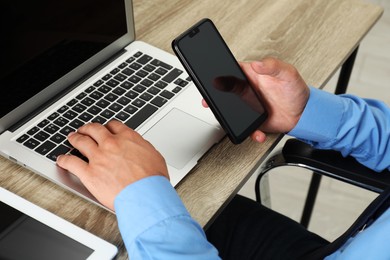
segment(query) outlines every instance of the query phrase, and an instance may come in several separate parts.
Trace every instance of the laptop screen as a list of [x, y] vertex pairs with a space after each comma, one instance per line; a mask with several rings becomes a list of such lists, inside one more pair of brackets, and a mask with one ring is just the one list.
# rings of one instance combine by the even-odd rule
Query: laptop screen
[[0, 46], [1, 53], [0, 64], [0, 118], [7, 114], [33, 96], [65, 75], [127, 33], [126, 9], [124, 0], [33, 0], [16, 0], [12, 1], [3, 1], [0, 5], [0, 31], [1, 35]]

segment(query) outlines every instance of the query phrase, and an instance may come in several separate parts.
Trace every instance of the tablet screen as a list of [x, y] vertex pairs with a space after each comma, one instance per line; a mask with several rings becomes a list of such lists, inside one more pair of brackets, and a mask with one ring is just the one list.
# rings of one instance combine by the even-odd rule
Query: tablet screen
[[55, 259], [59, 260], [64, 259], [86, 259], [95, 251], [38, 221], [7, 205], [0, 201], [0, 259], [38, 259], [42, 260], [49, 259]]

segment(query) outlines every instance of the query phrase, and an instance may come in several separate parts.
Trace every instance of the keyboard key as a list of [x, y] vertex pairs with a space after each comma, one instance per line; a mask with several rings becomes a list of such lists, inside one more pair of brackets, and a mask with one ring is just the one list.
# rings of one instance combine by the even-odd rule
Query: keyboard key
[[139, 70], [136, 74], [138, 76], [142, 78], [145, 78], [148, 74], [149, 73], [143, 70]]
[[139, 108], [143, 106], [143, 104], [144, 106], [146, 102], [138, 98], [139, 99], [134, 100], [131, 104], [137, 106]]
[[105, 94], [100, 93], [102, 92], [96, 91], [92, 93], [88, 96], [96, 100], [98, 100]]
[[71, 154], [77, 157], [78, 157], [83, 160], [87, 162], [88, 162], [87, 156], [86, 158], [79, 150], [75, 149], [74, 149], [70, 151], [70, 155]]
[[23, 134], [23, 135], [19, 137], [16, 141], [19, 143], [22, 143], [28, 139], [30, 137], [26, 134]]
[[158, 70], [157, 68], [155, 72], [160, 75], [164, 75], [169, 71], [163, 68], [158, 68]]
[[133, 63], [130, 65], [129, 64], [129, 68], [130, 68], [136, 71], [140, 69], [142, 66], [139, 64], [135, 62]]
[[66, 126], [62, 128], [59, 132], [64, 135], [67, 136], [70, 134], [68, 133], [75, 132], [75, 129], [71, 127], [67, 126]]
[[127, 120], [130, 116], [130, 115], [124, 112], [122, 112], [118, 113], [115, 117], [116, 118], [122, 121], [123, 121]]
[[38, 127], [34, 127], [30, 129], [27, 133], [27, 134], [32, 135], [33, 135], [39, 131], [39, 128]]
[[152, 57], [148, 55], [145, 54], [137, 60], [137, 62], [144, 65], [153, 59], [152, 58]]
[[69, 125], [74, 128], [77, 129], [81, 127], [81, 126], [85, 124], [81, 121], [82, 120], [76, 119], [72, 121]]
[[73, 99], [67, 103], [67, 106], [71, 107], [72, 106], [76, 104], [78, 102], [77, 99]]
[[148, 101], [152, 99], [153, 97], [154, 96], [146, 92], [144, 93], [139, 97], [142, 99], [146, 101]]
[[120, 87], [118, 87], [114, 89], [113, 92], [115, 94], [119, 96], [123, 95], [126, 91], [126, 90]]
[[105, 81], [99, 80], [97, 81], [93, 84], [96, 88], [97, 87], [101, 86], [104, 82]]
[[111, 71], [110, 70], [110, 74], [114, 75], [118, 73], [120, 70], [121, 69], [116, 68], [114, 69]]
[[156, 82], [155, 85], [157, 87], [161, 89], [164, 89], [168, 84], [162, 81], [158, 81], [160, 82]]
[[157, 95], [160, 91], [161, 90], [155, 87], [152, 87], [148, 89], [147, 92], [152, 93], [150, 94]]
[[40, 142], [32, 138], [31, 138], [24, 143], [22, 144], [31, 149], [33, 149], [39, 145], [40, 143]]
[[67, 110], [69, 111], [66, 111], [63, 115], [65, 118], [71, 120], [75, 118], [76, 116], [77, 118], [77, 113], [71, 110]]
[[115, 103], [113, 104], [110, 106], [109, 105], [109, 109], [110, 109], [115, 112], [121, 111], [120, 110], [124, 107], [118, 104]]
[[[139, 94], [136, 92], [131, 90], [129, 91], [124, 95], [127, 97], [131, 99], [135, 99]], [[140, 90], [141, 92], [144, 90]]]
[[121, 69], [125, 68], [127, 65], [127, 64], [128, 63], [125, 62], [121, 63], [118, 67]]
[[148, 104], [143, 108], [127, 121], [125, 123], [127, 126], [133, 129], [135, 129], [140, 125], [147, 119], [155, 112], [157, 111], [157, 107]]
[[34, 138], [40, 141], [44, 141], [49, 138], [50, 135], [44, 132], [45, 131], [42, 131], [38, 132], [38, 133], [34, 135]]
[[42, 121], [38, 124], [38, 127], [42, 128], [49, 124], [50, 122], [50, 121], [46, 119]]
[[109, 119], [114, 116], [115, 113], [110, 110], [107, 109], [103, 111], [100, 115], [105, 118], [108, 119]]
[[92, 105], [92, 104], [96, 101], [88, 97], [87, 97], [80, 102], [88, 107]]
[[124, 68], [126, 69], [122, 70], [122, 73], [128, 76], [132, 75], [135, 71], [129, 68]]
[[135, 107], [131, 105], [128, 106], [123, 110], [131, 114], [134, 114], [138, 109]]
[[119, 85], [119, 81], [112, 79], [107, 82], [106, 83], [108, 86], [113, 87], [117, 87], [115, 86]]
[[104, 81], [110, 80], [109, 79], [113, 76], [109, 74], [108, 74], [106, 75], [102, 78]]
[[130, 57], [130, 58], [125, 61], [129, 63], [130, 63], [134, 61], [136, 59], [134, 57]]
[[49, 120], [53, 120], [59, 116], [59, 113], [56, 112], [52, 114], [48, 117]]
[[133, 83], [137, 83], [142, 79], [139, 77], [134, 75], [130, 77], [129, 76], [129, 81]]
[[177, 93], [181, 91], [182, 89], [183, 88], [176, 86], [178, 87], [175, 87], [172, 91], [173, 93]]
[[93, 107], [90, 107], [87, 111], [93, 115], [96, 115], [102, 111], [102, 109], [96, 106], [91, 106]]
[[95, 104], [101, 108], [105, 108], [111, 103], [103, 99], [101, 100], [100, 100]]
[[183, 71], [175, 68], [171, 71], [165, 76], [161, 79], [164, 80], [166, 82], [170, 83], [174, 80], [181, 74], [183, 73]]
[[149, 72], [151, 72], [155, 70], [157, 68], [149, 64], [148, 64], [144, 66], [143, 69]]
[[155, 59], [152, 62], [151, 60], [151, 64], [155, 66], [159, 66], [164, 68], [168, 70], [172, 69], [173, 68], [172, 66], [165, 63], [159, 60]]
[[115, 101], [118, 97], [118, 96], [112, 93], [109, 93], [103, 98], [111, 102]]
[[118, 74], [113, 78], [121, 82], [127, 79], [128, 78], [124, 75], [120, 73]]
[[146, 87], [139, 85], [137, 85], [132, 89], [138, 92], [138, 93], [142, 93], [145, 89], [146, 91]]
[[140, 57], [143, 53], [139, 51], [138, 52], [133, 55], [133, 56], [137, 58], [138, 57]]
[[155, 97], [151, 102], [152, 104], [157, 106], [158, 107], [162, 107], [168, 100], [163, 98], [159, 96]]
[[85, 121], [83, 122], [87, 122], [90, 121], [93, 117], [92, 115], [86, 112], [83, 113], [78, 117], [79, 119]]
[[157, 73], [153, 73], [149, 75], [148, 78], [149, 79], [153, 81], [156, 81], [160, 79], [162, 77], [156, 74]]
[[98, 89], [98, 90], [103, 93], [106, 94], [111, 91], [111, 88], [109, 86], [105, 85], [104, 85], [102, 86]]
[[64, 135], [57, 133], [51, 137], [50, 140], [56, 143], [57, 144], [59, 144], [63, 142], [66, 138]]
[[130, 103], [131, 100], [130, 99], [125, 97], [122, 97], [118, 99], [117, 102], [124, 106]]
[[86, 110], [87, 108], [87, 107], [81, 104], [76, 104], [76, 105], [72, 107], [72, 111], [73, 110], [77, 112], [80, 113]]
[[141, 81], [141, 84], [147, 87], [151, 86], [153, 83], [154, 82], [148, 79], [145, 79]]
[[61, 108], [57, 110], [58, 113], [62, 113], [66, 111], [69, 107], [67, 106], [62, 106]]
[[68, 152], [72, 149], [64, 145], [60, 145], [48, 154], [47, 157], [48, 158], [53, 161], [55, 162], [56, 161], [58, 156], [64, 154], [68, 153]]
[[97, 123], [104, 124], [107, 120], [100, 116], [96, 116], [92, 121], [92, 122]]
[[172, 98], [174, 95], [174, 94], [166, 90], [165, 90], [161, 92], [160, 95], [168, 99]]
[[50, 151], [56, 147], [56, 143], [55, 145], [54, 143], [50, 141], [47, 141], [45, 142], [41, 145], [35, 149], [35, 151], [42, 155], [44, 155], [48, 153]]
[[120, 86], [127, 90], [129, 90], [132, 86], [133, 88], [134, 84], [128, 81], [125, 82], [120, 85]]
[[48, 126], [44, 128], [45, 131], [51, 134], [53, 134], [59, 130], [59, 127], [53, 124], [49, 124]]

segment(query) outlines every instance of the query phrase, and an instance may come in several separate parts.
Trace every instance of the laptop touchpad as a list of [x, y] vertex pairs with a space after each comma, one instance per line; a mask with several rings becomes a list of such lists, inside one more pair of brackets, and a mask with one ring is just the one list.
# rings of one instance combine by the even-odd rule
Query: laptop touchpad
[[168, 164], [178, 169], [183, 168], [201, 149], [205, 147], [215, 135], [218, 129], [201, 120], [194, 117], [178, 109], [173, 109], [156, 124], [143, 135], [144, 138], [153, 144], [156, 149], [162, 154]]

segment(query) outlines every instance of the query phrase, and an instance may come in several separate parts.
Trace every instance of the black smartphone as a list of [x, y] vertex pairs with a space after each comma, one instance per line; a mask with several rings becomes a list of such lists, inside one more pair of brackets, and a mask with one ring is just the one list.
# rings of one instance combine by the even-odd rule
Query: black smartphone
[[265, 121], [267, 117], [267, 113], [258, 96], [250, 85], [246, 76], [213, 23], [210, 19], [203, 19], [194, 25], [182, 34], [173, 40], [172, 47], [175, 53], [181, 62], [217, 119], [229, 137], [232, 142], [236, 144], [240, 143], [245, 139]]

